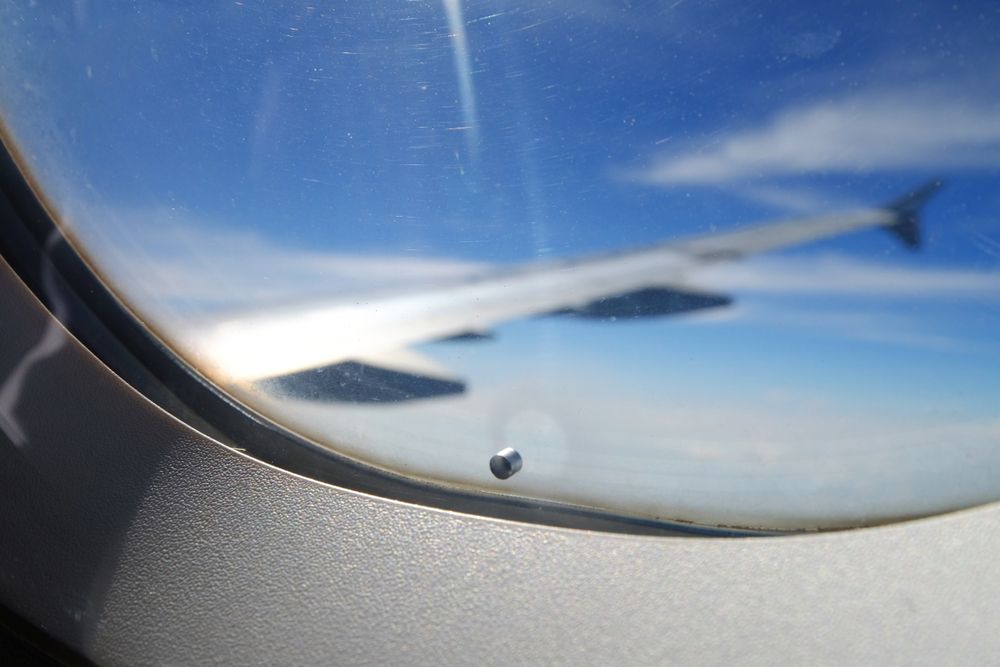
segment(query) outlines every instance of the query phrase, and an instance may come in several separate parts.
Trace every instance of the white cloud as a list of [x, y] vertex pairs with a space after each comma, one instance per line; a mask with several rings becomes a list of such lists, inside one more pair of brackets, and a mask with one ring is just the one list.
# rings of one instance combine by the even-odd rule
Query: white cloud
[[911, 348], [942, 351], [973, 348], [975, 344], [951, 333], [937, 332], [938, 327], [931, 317], [917, 317], [897, 310], [881, 309], [877, 312], [865, 312], [844, 308], [789, 306], [765, 302], [751, 306], [745, 304], [737, 308], [737, 319], [740, 324], [766, 327], [786, 331], [795, 329], [807, 331], [812, 337], [818, 336], [833, 339], [884, 343], [900, 348]]
[[656, 184], [722, 184], [740, 180], [805, 174], [863, 172], [897, 169], [937, 169], [946, 170], [1000, 166], [1000, 102], [974, 100], [946, 88], [913, 93], [905, 91], [873, 92], [789, 108], [776, 114], [762, 126], [732, 133], [694, 151], [661, 155], [648, 168], [630, 175], [638, 180]]
[[755, 182], [749, 185], [741, 185], [735, 190], [741, 196], [769, 207], [789, 214], [806, 215], [815, 215], [833, 208], [845, 209], [852, 208], [862, 208], [867, 202], [852, 201], [842, 195], [832, 197], [813, 188], [796, 187], [785, 184], [780, 185]]
[[[144, 318], [165, 334], [200, 327], [204, 316], [214, 317], [227, 312], [273, 308], [317, 298], [324, 299], [389, 292], [459, 280], [491, 270], [492, 265], [458, 260], [397, 255], [365, 255], [298, 248], [277, 243], [259, 234], [203, 220], [182, 220], [162, 211], [122, 211], [115, 215], [104, 213], [99, 219], [120, 221], [129, 231], [111, 229], [88, 243], [102, 246], [102, 270]], [[966, 338], [928, 315], [930, 305], [957, 302], [1000, 303], [1000, 272], [950, 267], [920, 268], [831, 254], [819, 257], [769, 256], [708, 267], [688, 276], [691, 287], [738, 297], [736, 307], [712, 310], [671, 323], [746, 325], [805, 329], [845, 340], [881, 341], [911, 347], [942, 349], [968, 346]], [[788, 298], [812, 299], [789, 306]], [[921, 311], [915, 314], [911, 305], [921, 303]]]
[[[737, 305], [727, 310], [726, 319], [691, 318], [693, 324], [727, 323], [769, 327], [783, 330], [798, 329], [828, 338], [886, 343], [902, 347], [940, 350], [981, 348], [950, 319], [939, 317], [940, 307], [981, 303], [985, 317], [990, 317], [1000, 302], [1000, 272], [954, 268], [915, 268], [830, 254], [817, 257], [761, 257], [742, 262], [716, 265], [700, 272], [692, 282], [702, 289], [737, 295]], [[798, 299], [792, 306], [786, 299]]]
[[[114, 282], [136, 300], [202, 309], [222, 305], [252, 305], [321, 295], [325, 297], [365, 293], [466, 278], [498, 268], [493, 264], [455, 259], [400, 255], [378, 255], [306, 249], [283, 244], [253, 231], [224, 226], [212, 221], [177, 218], [156, 210], [104, 213], [98, 220], [121, 220], [121, 225], [86, 235], [87, 247], [101, 247], [102, 272], [118, 279]], [[829, 254], [806, 257], [771, 255], [707, 266], [690, 276], [692, 285], [712, 291], [796, 295], [837, 295], [863, 298], [972, 299], [1000, 300], [1000, 272], [950, 267], [917, 267]]]
[[447, 258], [353, 253], [295, 247], [252, 230], [245, 230], [195, 216], [163, 210], [85, 210], [80, 219], [101, 220], [101, 227], [78, 225], [76, 230], [87, 248], [100, 248], [101, 273], [111, 277], [117, 290], [123, 293], [128, 301], [154, 316], [159, 308], [169, 309], [171, 318], [186, 312], [268, 306], [298, 301], [312, 297], [333, 297], [430, 284], [472, 276], [489, 267], [480, 263]]
[[[995, 443], [1000, 435], [1000, 422], [995, 418], [945, 418], [908, 412], [906, 417], [873, 409], [853, 409], [823, 396], [777, 386], [773, 391], [734, 399], [688, 396], [672, 400], [638, 396], [607, 389], [589, 390], [593, 378], [584, 377], [562, 384], [558, 392], [531, 383], [474, 387], [470, 393], [456, 398], [387, 407], [319, 404], [248, 393], [244, 399], [319, 441], [336, 443], [345, 452], [412, 475], [447, 480], [460, 485], [600, 507], [648, 516], [663, 516], [700, 522], [784, 528], [848, 526], [946, 510], [993, 500], [997, 494], [994, 474], [1000, 459]], [[499, 483], [490, 476], [485, 463], [502, 446], [515, 446], [525, 458], [527, 474]]]
[[701, 287], [712, 290], [791, 295], [841, 296], [865, 299], [968, 299], [1000, 301], [1000, 272], [957, 268], [918, 268], [829, 254], [824, 256], [796, 257], [771, 256], [757, 258], [742, 262], [720, 264], [704, 269], [697, 274], [696, 282]]

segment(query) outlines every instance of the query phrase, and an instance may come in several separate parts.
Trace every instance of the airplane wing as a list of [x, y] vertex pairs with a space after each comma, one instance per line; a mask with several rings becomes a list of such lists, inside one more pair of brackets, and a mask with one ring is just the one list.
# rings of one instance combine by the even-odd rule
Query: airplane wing
[[[508, 320], [541, 315], [564, 315], [613, 321], [683, 312], [729, 304], [729, 297], [696, 291], [686, 286], [686, 276], [699, 267], [874, 227], [886, 229], [912, 249], [920, 246], [919, 213], [923, 204], [942, 184], [933, 180], [888, 205], [814, 217], [775, 222], [724, 233], [682, 239], [616, 253], [500, 269], [472, 278], [417, 291], [404, 291], [348, 300], [317, 301], [307, 304], [238, 316], [210, 323], [175, 342], [181, 353], [223, 386], [261, 382], [278, 390], [289, 390], [291, 378], [307, 378], [308, 394], [349, 401], [352, 383], [364, 388], [369, 381], [388, 390], [384, 392], [355, 391], [356, 400], [389, 401], [462, 392], [465, 386], [405, 347], [422, 342], [489, 335], [491, 328]], [[327, 369], [317, 375], [304, 373], [314, 369]]]

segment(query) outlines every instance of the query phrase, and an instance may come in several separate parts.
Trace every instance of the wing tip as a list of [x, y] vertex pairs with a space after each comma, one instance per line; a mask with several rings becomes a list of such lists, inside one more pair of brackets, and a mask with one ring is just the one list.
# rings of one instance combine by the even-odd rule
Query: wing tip
[[885, 209], [893, 213], [893, 221], [886, 225], [886, 229], [900, 240], [904, 245], [913, 250], [919, 249], [923, 243], [923, 238], [921, 222], [921, 212], [927, 201], [943, 187], [944, 181], [938, 177], [930, 180], [915, 188], [903, 196], [893, 201]]

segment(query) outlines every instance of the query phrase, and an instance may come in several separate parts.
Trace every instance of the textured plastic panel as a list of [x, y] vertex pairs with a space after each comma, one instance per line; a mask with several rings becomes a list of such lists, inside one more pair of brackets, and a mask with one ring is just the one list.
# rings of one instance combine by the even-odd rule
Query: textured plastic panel
[[767, 539], [713, 539], [628, 536], [517, 524], [401, 504], [319, 484], [258, 463], [201, 435], [167, 415], [119, 380], [65, 333], [5, 265], [0, 265], [0, 540], [0, 601], [101, 664], [357, 664], [690, 662], [705, 663], [979, 663], [1000, 652], [996, 615], [1000, 570], [994, 566], [1000, 543], [1000, 509], [996, 505], [928, 520], [854, 532]]

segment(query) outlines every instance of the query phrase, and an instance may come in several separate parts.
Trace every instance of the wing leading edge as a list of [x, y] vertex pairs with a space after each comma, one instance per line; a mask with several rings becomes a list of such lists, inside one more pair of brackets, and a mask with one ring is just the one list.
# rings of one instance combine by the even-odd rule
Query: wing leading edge
[[[345, 377], [362, 383], [366, 375], [391, 388], [385, 396], [364, 393], [366, 401], [394, 401], [462, 392], [464, 385], [452, 377], [438, 380], [437, 373], [396, 369], [391, 360], [405, 346], [435, 340], [479, 337], [501, 322], [532, 316], [559, 314], [610, 320], [665, 315], [729, 304], [729, 297], [692, 291], [685, 283], [686, 276], [695, 268], [875, 227], [884, 228], [912, 249], [920, 245], [920, 208], [942, 185], [933, 180], [885, 206], [770, 223], [725, 233], [688, 238], [605, 255], [501, 269], [477, 277], [422, 290], [349, 301], [320, 301], [278, 311], [255, 313], [214, 322], [175, 341], [182, 355], [220, 384], [231, 385], [299, 375], [305, 371], [348, 364]], [[348, 400], [339, 386], [334, 400]], [[410, 382], [405, 375], [437, 382]]]

